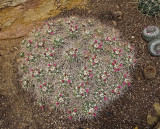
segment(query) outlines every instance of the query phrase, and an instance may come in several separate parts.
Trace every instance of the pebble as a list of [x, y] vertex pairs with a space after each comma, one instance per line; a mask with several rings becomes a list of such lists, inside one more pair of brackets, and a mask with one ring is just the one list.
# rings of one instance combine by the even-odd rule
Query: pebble
[[155, 78], [156, 74], [156, 68], [153, 66], [150, 65], [144, 68], [144, 75], [146, 79], [151, 79]]

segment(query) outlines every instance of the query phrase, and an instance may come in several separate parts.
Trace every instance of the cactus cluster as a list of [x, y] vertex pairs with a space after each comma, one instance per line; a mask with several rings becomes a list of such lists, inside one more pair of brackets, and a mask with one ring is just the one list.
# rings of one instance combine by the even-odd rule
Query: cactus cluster
[[142, 13], [143, 14], [144, 14], [148, 16], [155, 16], [159, 14], [160, 10], [160, 0], [139, 0], [138, 2], [139, 6], [138, 4], [138, 11], [139, 9]]
[[149, 26], [145, 27], [142, 33], [142, 36], [145, 41], [149, 43], [148, 46], [148, 50], [151, 55], [156, 56], [160, 56], [160, 29], [158, 27], [154, 26]]
[[128, 86], [131, 86], [132, 79], [130, 75], [130, 66], [134, 66], [136, 61], [134, 55], [134, 48], [127, 42], [122, 41], [117, 30], [109, 26], [106, 26], [100, 23], [100, 21], [91, 18], [87, 19], [71, 16], [73, 17], [61, 18], [47, 21], [44, 25], [42, 29], [36, 29], [23, 41], [20, 55], [21, 59], [21, 64], [19, 68], [19, 71], [22, 76], [20, 82], [22, 87], [32, 93], [36, 98], [42, 109], [46, 107], [58, 110], [64, 113], [66, 117], [70, 119], [89, 118], [95, 117], [102, 108], [113, 100], [119, 97]]

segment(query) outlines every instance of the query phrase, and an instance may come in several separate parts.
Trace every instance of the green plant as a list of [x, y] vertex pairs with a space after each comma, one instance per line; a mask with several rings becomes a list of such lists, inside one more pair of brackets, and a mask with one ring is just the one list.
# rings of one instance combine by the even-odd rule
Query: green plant
[[[87, 118], [95, 117], [100, 109], [119, 96], [129, 86], [131, 86], [131, 81], [129, 67], [134, 65], [136, 61], [134, 55], [134, 49], [129, 43], [121, 40], [119, 35], [113, 31], [113, 28], [101, 24], [99, 20], [91, 19], [89, 20], [78, 17], [70, 17], [68, 18], [62, 18], [48, 21], [40, 31], [37, 29], [33, 31], [33, 36], [27, 38], [26, 40], [22, 41], [21, 59], [22, 65], [19, 69], [22, 76], [21, 80], [21, 84], [23, 88], [33, 93], [36, 97], [41, 108], [47, 107], [59, 110], [64, 113], [67, 118], [72, 119], [78, 119], [82, 117]], [[107, 65], [104, 57], [108, 57], [109, 62]]]
[[142, 35], [143, 39], [147, 42], [149, 42], [157, 38], [160, 38], [160, 31], [158, 27], [154, 26], [149, 26], [145, 27], [142, 33]]
[[158, 39], [151, 41], [148, 45], [148, 50], [151, 55], [156, 56], [160, 56], [160, 39]]
[[160, 0], [139, 0], [138, 3], [139, 1], [138, 10], [139, 10], [143, 13], [141, 14], [144, 14], [148, 16], [155, 16], [159, 14], [160, 10]]

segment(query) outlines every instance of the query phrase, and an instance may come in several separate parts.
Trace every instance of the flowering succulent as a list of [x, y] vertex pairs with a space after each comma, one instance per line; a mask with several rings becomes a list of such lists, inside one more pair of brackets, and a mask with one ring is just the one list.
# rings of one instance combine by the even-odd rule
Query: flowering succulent
[[134, 48], [127, 42], [123, 42], [120, 37], [118, 31], [108, 26], [101, 24], [99, 20], [89, 19], [85, 19], [75, 16], [77, 17], [62, 18], [48, 21], [42, 28], [33, 30], [32, 35], [29, 35], [26, 39], [22, 41], [22, 49], [20, 55], [21, 59], [19, 69], [20, 74], [23, 75], [20, 81], [23, 87], [35, 95], [38, 102], [42, 109], [49, 107], [60, 111], [65, 114], [66, 118], [73, 119], [78, 119], [82, 117], [87, 118], [91, 118], [95, 117], [100, 109], [119, 96], [132, 83], [129, 70], [130, 66], [134, 65], [136, 62], [134, 55]]
[[78, 52], [77, 48], [72, 48], [66, 51], [66, 53], [67, 56], [65, 57], [68, 59], [71, 61], [72, 61], [77, 58]]
[[93, 73], [92, 73], [91, 69], [89, 69], [85, 66], [85, 67], [81, 69], [83, 70], [81, 70], [79, 75], [82, 80], [88, 80], [92, 78], [93, 77]]
[[70, 86], [72, 83], [71, 79], [70, 81], [71, 78], [69, 74], [63, 73], [63, 74], [60, 78], [61, 85], [65, 87]]
[[79, 97], [83, 99], [84, 98], [88, 96], [86, 95], [88, 95], [90, 90], [88, 90], [90, 89], [85, 86], [85, 83], [81, 83], [78, 87], [75, 88], [75, 91], [73, 91], [73, 94], [76, 96], [74, 97], [78, 97], [79, 99]]

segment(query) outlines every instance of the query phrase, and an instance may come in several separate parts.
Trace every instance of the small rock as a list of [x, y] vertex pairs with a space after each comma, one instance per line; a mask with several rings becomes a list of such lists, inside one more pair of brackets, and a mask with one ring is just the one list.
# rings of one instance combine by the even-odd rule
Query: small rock
[[158, 118], [154, 116], [148, 115], [147, 116], [147, 123], [150, 125], [155, 124], [153, 123], [157, 122]]
[[122, 20], [123, 19], [123, 15], [122, 11], [117, 11], [113, 13], [114, 15], [114, 19], [118, 20]]
[[159, 116], [160, 116], [160, 104], [159, 103], [155, 103], [153, 106], [154, 106], [154, 108]]
[[117, 27], [117, 25], [116, 21], [112, 21], [115, 27], [116, 25]]
[[156, 74], [156, 68], [152, 66], [148, 65], [150, 66], [145, 67], [144, 70], [144, 75], [146, 79], [151, 79], [155, 78]]

